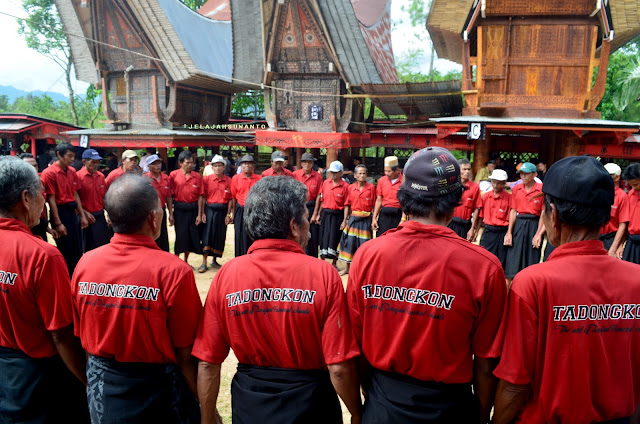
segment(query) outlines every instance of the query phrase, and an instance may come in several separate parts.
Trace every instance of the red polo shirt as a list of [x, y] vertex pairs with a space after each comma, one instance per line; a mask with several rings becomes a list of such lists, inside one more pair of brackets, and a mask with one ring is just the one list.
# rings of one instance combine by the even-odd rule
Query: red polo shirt
[[401, 207], [397, 199], [397, 194], [398, 190], [402, 184], [403, 180], [403, 175], [400, 173], [398, 179], [393, 183], [386, 175], [381, 177], [378, 181], [376, 192], [377, 196], [382, 196], [382, 207], [402, 208]]
[[110, 243], [86, 253], [79, 262], [74, 272], [72, 283], [75, 331], [80, 338], [84, 349], [91, 354], [114, 359], [121, 362], [176, 363], [174, 349], [191, 346], [194, 340], [202, 308], [193, 272], [188, 265], [173, 255], [160, 250], [150, 237], [139, 235], [115, 234]]
[[305, 184], [308, 190], [308, 201], [315, 200], [319, 194], [321, 190], [323, 182], [321, 175], [317, 171], [313, 170], [307, 175], [302, 168], [293, 172], [293, 178]]
[[110, 172], [105, 179], [107, 187], [107, 190], [114, 181], [118, 178], [125, 174], [124, 170], [123, 170], [122, 166], [120, 166]]
[[244, 207], [245, 201], [250, 189], [255, 183], [261, 179], [261, 177], [255, 173], [251, 175], [248, 179], [242, 171], [240, 174], [236, 174], [232, 179], [231, 184], [231, 193], [233, 198], [237, 200], [238, 205]]
[[223, 174], [222, 178], [219, 178], [214, 174], [206, 176], [203, 180], [206, 198], [206, 202], [212, 204], [227, 204], [231, 198], [231, 178]]
[[347, 299], [354, 332], [364, 355], [371, 365], [380, 370], [396, 372], [422, 380], [449, 383], [470, 383], [473, 376], [473, 355], [485, 358], [497, 358], [500, 354], [502, 338], [502, 324], [506, 309], [507, 292], [503, 270], [497, 258], [486, 250], [459, 237], [448, 227], [433, 225], [426, 225], [413, 221], [405, 221], [398, 228], [387, 231], [384, 236], [368, 241], [358, 249], [351, 265], [347, 290]]
[[640, 196], [637, 191], [632, 189], [628, 194], [630, 217], [628, 230], [630, 234], [635, 235], [640, 234]]
[[171, 186], [174, 194], [173, 198], [175, 202], [193, 203], [197, 202], [200, 195], [204, 195], [204, 190], [203, 177], [197, 172], [191, 171], [187, 177], [180, 168], [171, 172], [169, 176], [171, 181]]
[[276, 174], [272, 167], [271, 167], [266, 170], [262, 172], [261, 176], [263, 177], [270, 176], [293, 176], [292, 172], [285, 168], [284, 167], [281, 174]]
[[66, 327], [72, 324], [71, 294], [67, 266], [60, 252], [52, 245], [32, 235], [28, 227], [16, 219], [0, 218], [0, 237], [3, 253], [0, 257], [0, 346], [20, 350], [30, 357], [39, 358], [54, 356], [57, 352], [48, 332]]
[[617, 232], [620, 223], [628, 223], [630, 219], [629, 202], [629, 198], [623, 190], [616, 186], [615, 193], [614, 203], [611, 208], [611, 214], [609, 222], [601, 228], [601, 235]]
[[524, 182], [513, 187], [510, 208], [515, 209], [518, 214], [531, 214], [540, 216], [543, 208], [544, 200], [542, 193], [542, 184], [536, 182], [529, 192], [526, 191]]
[[76, 173], [81, 184], [78, 192], [83, 208], [92, 214], [104, 210], [103, 202], [107, 189], [104, 175], [100, 171], [96, 171], [93, 175], [89, 173], [85, 167]]
[[64, 170], [55, 162], [54, 164], [46, 168], [41, 174], [41, 178], [45, 192], [49, 195], [54, 195], [56, 204], [61, 205], [76, 201], [74, 194], [80, 187], [79, 181], [75, 169], [69, 166]]
[[205, 361], [216, 364], [224, 362], [231, 347], [239, 362], [253, 365], [299, 369], [326, 369], [326, 365], [339, 363], [357, 356], [359, 352], [352, 334], [343, 286], [338, 273], [329, 263], [307, 256], [299, 245], [289, 240], [264, 239], [255, 241], [246, 255], [233, 259], [222, 267], [215, 276], [207, 297], [203, 317], [194, 346], [193, 355]]
[[508, 226], [509, 224], [510, 207], [512, 195], [504, 190], [503, 190], [496, 196], [493, 191], [491, 191], [484, 194], [481, 198], [481, 202], [480, 217], [483, 218], [485, 224], [493, 226]]
[[640, 349], [640, 266], [608, 256], [599, 240], [568, 243], [557, 247], [546, 262], [529, 266], [517, 274], [511, 287], [501, 359], [494, 373], [499, 378], [513, 384], [531, 384], [533, 394], [525, 406], [518, 421], [524, 423], [592, 423], [630, 416], [640, 401], [640, 363], [637, 356]]
[[376, 190], [374, 185], [367, 182], [361, 191], [356, 182], [348, 186], [348, 196], [345, 205], [350, 205], [353, 212], [354, 211], [372, 212], [376, 198]]
[[322, 204], [322, 209], [343, 210], [348, 197], [348, 192], [349, 186], [342, 178], [338, 184], [334, 184], [332, 179], [326, 179], [323, 183], [321, 188]]
[[166, 207], [166, 199], [173, 196], [173, 191], [171, 185], [171, 181], [169, 176], [165, 174], [161, 173], [160, 176], [160, 180], [156, 180], [150, 172], [144, 174], [144, 176], [150, 179], [152, 183], [158, 194], [162, 208]]
[[468, 221], [471, 219], [473, 211], [482, 206], [482, 199], [478, 184], [470, 180], [469, 180], [464, 185], [465, 189], [460, 201], [462, 203], [454, 209], [454, 216]]

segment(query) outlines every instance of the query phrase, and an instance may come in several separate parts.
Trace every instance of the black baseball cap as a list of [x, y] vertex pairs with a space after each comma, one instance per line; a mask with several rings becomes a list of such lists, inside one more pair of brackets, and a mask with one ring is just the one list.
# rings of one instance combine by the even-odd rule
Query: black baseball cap
[[243, 156], [241, 160], [241, 163], [248, 162], [254, 162], [255, 164], [255, 161], [252, 155], [247, 154]]
[[430, 197], [436, 197], [448, 194], [462, 188], [459, 165], [457, 161], [448, 149], [437, 147], [428, 147], [415, 152], [409, 159], [404, 168], [404, 180], [401, 188], [417, 194], [421, 194]]
[[586, 156], [573, 156], [561, 159], [550, 167], [545, 175], [542, 192], [565, 201], [586, 206], [611, 206], [614, 202], [614, 185], [613, 180], [602, 164], [594, 158]]

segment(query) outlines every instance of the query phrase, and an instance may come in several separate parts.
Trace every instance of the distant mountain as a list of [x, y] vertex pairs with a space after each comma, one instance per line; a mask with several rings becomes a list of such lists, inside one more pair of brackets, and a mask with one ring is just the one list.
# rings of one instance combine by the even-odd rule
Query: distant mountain
[[[0, 95], [7, 95], [12, 104], [17, 97], [23, 97], [29, 94], [40, 97], [46, 92], [39, 90], [29, 92], [22, 90], [16, 88], [11, 86], [6, 86], [0, 85]], [[62, 94], [55, 92], [47, 92], [45, 93], [55, 101], [53, 102], [63, 101], [68, 102], [69, 98]], [[84, 93], [83, 95], [80, 97], [84, 97]]]

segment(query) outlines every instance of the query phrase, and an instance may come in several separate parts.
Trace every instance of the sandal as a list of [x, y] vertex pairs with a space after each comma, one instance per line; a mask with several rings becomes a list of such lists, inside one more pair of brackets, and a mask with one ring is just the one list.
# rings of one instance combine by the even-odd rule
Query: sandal
[[207, 272], [208, 268], [207, 266], [203, 264], [204, 265], [202, 265], [198, 268], [198, 272], [201, 273]]

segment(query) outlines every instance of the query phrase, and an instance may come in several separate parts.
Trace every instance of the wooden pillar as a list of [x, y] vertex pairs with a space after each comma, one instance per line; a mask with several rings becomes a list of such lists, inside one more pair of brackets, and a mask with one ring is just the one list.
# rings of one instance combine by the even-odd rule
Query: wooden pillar
[[490, 160], [491, 146], [491, 137], [490, 132], [488, 129], [486, 132], [485, 140], [475, 140], [474, 145], [474, 159], [472, 169], [473, 174], [477, 175], [478, 171], [484, 167], [486, 162]]
[[306, 149], [302, 148], [295, 148], [296, 158], [295, 165], [296, 163], [296, 169], [301, 169], [301, 157], [303, 153], [304, 153]]
[[581, 140], [575, 133], [567, 131], [563, 131], [563, 142], [562, 158], [578, 155], [580, 148], [580, 142]]
[[334, 148], [327, 148], [326, 163], [327, 168], [331, 162], [338, 160], [338, 149]]
[[168, 152], [167, 148], [159, 148], [157, 149], [158, 153], [158, 156], [161, 158], [165, 165], [167, 170], [167, 174], [169, 174], [172, 170], [169, 169], [168, 158]]

